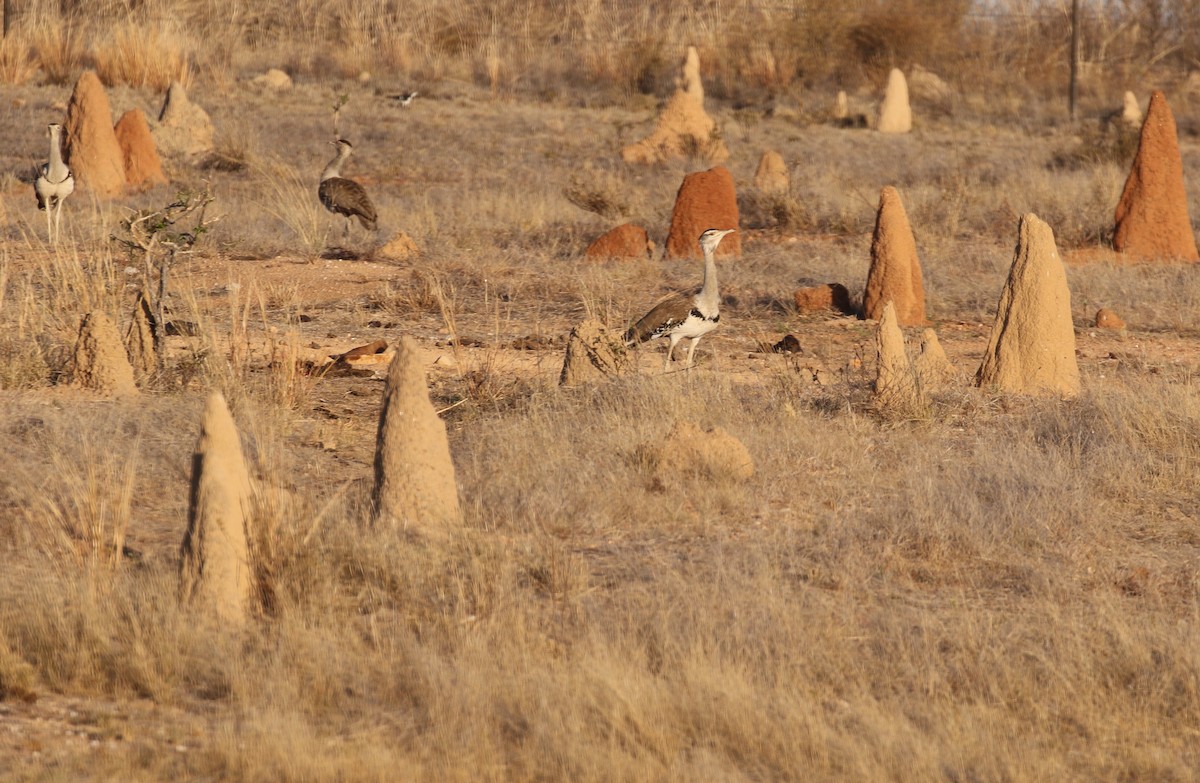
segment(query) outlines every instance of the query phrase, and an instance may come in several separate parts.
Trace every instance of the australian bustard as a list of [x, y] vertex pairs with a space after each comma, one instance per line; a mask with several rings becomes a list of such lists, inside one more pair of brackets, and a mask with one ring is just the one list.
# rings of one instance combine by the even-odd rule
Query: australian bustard
[[397, 94], [389, 96], [392, 99], [396, 101], [403, 108], [408, 108], [419, 94], [417, 91], [412, 91], [407, 93]]
[[[63, 126], [56, 123], [48, 124], [48, 134], [50, 141], [49, 161], [41, 167], [35, 183], [35, 192], [39, 209], [46, 211], [48, 241], [56, 245], [61, 230], [61, 212], [63, 200], [74, 191], [74, 177], [63, 159], [61, 143]], [[53, 216], [53, 232], [51, 229]]]
[[722, 238], [737, 229], [708, 229], [701, 234], [699, 241], [704, 257], [704, 275], [702, 288], [697, 294], [677, 293], [660, 302], [627, 331], [624, 337], [627, 346], [665, 337], [669, 340], [663, 372], [669, 370], [676, 344], [683, 338], [690, 338], [686, 361], [688, 369], [692, 366], [694, 354], [700, 338], [717, 327], [719, 320], [719, 295], [714, 252]]
[[322, 172], [318, 195], [323, 206], [331, 212], [343, 215], [346, 219], [345, 236], [349, 236], [351, 217], [357, 217], [364, 228], [368, 230], [375, 230], [377, 222], [377, 212], [364, 188], [358, 183], [340, 176], [340, 168], [353, 152], [353, 145], [343, 138], [331, 143], [337, 147], [337, 153]]

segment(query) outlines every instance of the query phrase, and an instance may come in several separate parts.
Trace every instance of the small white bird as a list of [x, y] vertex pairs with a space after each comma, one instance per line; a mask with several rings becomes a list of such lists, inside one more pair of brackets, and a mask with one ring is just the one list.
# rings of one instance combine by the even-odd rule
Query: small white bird
[[669, 370], [676, 344], [683, 338], [690, 338], [686, 361], [687, 368], [691, 367], [698, 342], [703, 336], [717, 327], [719, 322], [719, 296], [714, 252], [721, 240], [736, 229], [708, 229], [698, 238], [704, 257], [704, 272], [703, 285], [697, 294], [676, 293], [660, 302], [625, 333], [624, 337], [627, 347], [666, 336], [669, 341], [663, 372]]
[[414, 100], [419, 94], [417, 91], [412, 91], [406, 93], [389, 96], [393, 99], [397, 101], [401, 107], [407, 108], [412, 104]]
[[[61, 143], [63, 128], [61, 124], [53, 123], [48, 125], [48, 135], [50, 139], [49, 161], [40, 168], [40, 172], [35, 182], [35, 191], [39, 210], [44, 210], [47, 215], [47, 228], [48, 240], [55, 245], [61, 233], [61, 213], [63, 200], [74, 192], [74, 177], [63, 159]], [[50, 229], [53, 214], [53, 231]]]

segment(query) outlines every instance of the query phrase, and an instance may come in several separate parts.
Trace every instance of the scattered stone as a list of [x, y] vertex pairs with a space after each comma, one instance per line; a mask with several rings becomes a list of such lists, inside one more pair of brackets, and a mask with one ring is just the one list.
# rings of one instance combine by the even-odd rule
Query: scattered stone
[[420, 255], [420, 251], [415, 241], [404, 232], [400, 231], [395, 236], [376, 251], [377, 256], [384, 259], [396, 261], [403, 261], [413, 259]]
[[879, 120], [877, 128], [880, 133], [901, 134], [910, 132], [912, 127], [912, 115], [907, 84], [903, 73], [897, 68], [893, 68], [889, 74], [884, 99], [881, 106]]
[[585, 257], [592, 259], [614, 258], [627, 259], [648, 259], [652, 257], [655, 247], [644, 228], [632, 223], [626, 223], [613, 228], [593, 241], [586, 250]]
[[1121, 330], [1126, 328], [1125, 322], [1120, 318], [1118, 314], [1110, 309], [1105, 308], [1101, 308], [1096, 313], [1094, 322], [1096, 327], [1100, 328], [1116, 330]]
[[833, 120], [844, 120], [849, 117], [849, 106], [847, 94], [844, 90], [839, 90], [836, 97], [833, 112]]
[[164, 173], [146, 117], [140, 108], [134, 108], [123, 115], [113, 129], [122, 154], [126, 183], [135, 189], [169, 183]]
[[700, 61], [698, 51], [695, 46], [688, 46], [685, 57], [676, 85], [678, 90], [687, 94], [702, 106], [705, 95], [700, 73]]
[[211, 120], [202, 107], [190, 101], [183, 86], [178, 82], [173, 82], [169, 89], [159, 116], [157, 126], [152, 129], [159, 147], [167, 154], [193, 158], [211, 153], [214, 148], [214, 132]]
[[912, 364], [909, 359], [893, 303], [889, 300], [883, 308], [876, 332], [877, 370], [874, 393], [877, 404], [888, 409], [912, 408], [920, 402], [920, 389]]
[[1000, 296], [996, 318], [982, 363], [976, 375], [976, 386], [993, 387], [1005, 392], [1033, 394], [1055, 394], [1065, 397], [1077, 396], [1081, 388], [1075, 349], [1075, 336], [1071, 318], [1070, 293], [1064, 267], [1057, 250], [1051, 228], [1031, 212], [1020, 218], [1018, 242], [1009, 276]]
[[417, 345], [412, 338], [404, 337], [400, 341], [387, 376], [378, 428], [374, 465], [373, 512], [374, 521], [407, 529], [413, 528], [437, 535], [444, 535], [461, 523], [455, 472], [444, 423], [438, 416], [430, 400], [425, 374]]
[[132, 367], [123, 347], [116, 327], [104, 312], [96, 310], [86, 315], [82, 321], [73, 356], [73, 384], [109, 396], [132, 395], [138, 392]]
[[[738, 228], [739, 220], [736, 191], [732, 174], [723, 165], [707, 170], [686, 175], [676, 196], [666, 247], [667, 258], [702, 258], [702, 252], [697, 238], [708, 228]], [[717, 257], [741, 257], [740, 231], [726, 236], [716, 250]]]
[[293, 89], [294, 84], [290, 76], [285, 72], [276, 68], [270, 68], [268, 71], [255, 77], [251, 81], [254, 86], [268, 90], [278, 92], [287, 91]]
[[678, 476], [691, 476], [719, 480], [746, 481], [754, 475], [754, 463], [749, 451], [743, 443], [720, 427], [704, 430], [694, 423], [686, 421], [677, 421], [665, 439], [660, 444], [643, 444], [638, 450], [640, 461], [658, 479], [664, 482]]
[[1123, 106], [1121, 114], [1121, 120], [1130, 127], [1137, 127], [1141, 125], [1144, 119], [1142, 110], [1136, 97], [1132, 91], [1125, 91], [1123, 98]]
[[133, 312], [129, 329], [126, 335], [125, 346], [132, 367], [137, 378], [143, 380], [155, 374], [158, 368], [157, 358], [154, 342], [154, 326], [155, 320], [149, 301], [143, 293], [139, 293]]
[[773, 353], [790, 354], [798, 354], [803, 353], [803, 349], [798, 339], [792, 334], [787, 334], [779, 341], [773, 345], [771, 349]]
[[622, 372], [627, 364], [627, 353], [622, 341], [608, 332], [604, 325], [594, 319], [588, 319], [572, 329], [567, 341], [564, 363], [560, 376], [560, 385], [571, 386], [597, 381]]
[[957, 374], [941, 346], [936, 333], [932, 328], [926, 328], [923, 333], [920, 352], [913, 364], [913, 368], [922, 389], [935, 389], [954, 379]]
[[756, 188], [764, 193], [775, 194], [787, 194], [790, 188], [789, 170], [782, 156], [776, 150], [766, 150], [760, 159], [754, 178], [754, 184]]
[[1194, 262], [1200, 260], [1188, 213], [1182, 160], [1178, 146], [1175, 120], [1162, 91], [1153, 91], [1142, 127], [1138, 149], [1115, 213], [1116, 224], [1113, 245], [1118, 252], [1144, 260], [1180, 260]]
[[812, 313], [832, 311], [843, 314], [855, 314], [848, 289], [842, 284], [836, 282], [821, 285], [799, 288], [794, 293], [794, 301], [798, 311], [802, 313]]
[[222, 393], [214, 391], [207, 400], [200, 437], [193, 455], [188, 524], [181, 550], [180, 587], [182, 600], [212, 613], [222, 621], [236, 627], [244, 625], [250, 613], [254, 584], [248, 529], [253, 517], [252, 488], [241, 448], [238, 432]]
[[111, 110], [107, 95], [95, 71], [86, 69], [77, 80], [68, 105], [65, 126], [65, 158], [78, 183], [103, 199], [121, 195], [125, 189], [126, 177], [121, 149], [113, 129]]
[[924, 325], [927, 321], [921, 268], [911, 227], [898, 192], [893, 186], [882, 188], [871, 250], [871, 261], [863, 302], [863, 318], [868, 319], [879, 319], [886, 303], [893, 302], [900, 325]]
[[716, 163], [728, 159], [729, 153], [720, 135], [715, 122], [706, 114], [703, 104], [703, 89], [699, 76], [699, 62], [694, 47], [689, 47], [688, 58], [685, 62], [678, 82], [680, 86], [664, 107], [651, 134], [644, 139], [622, 149], [621, 156], [626, 163], [655, 164], [671, 159], [691, 156]]
[[908, 92], [911, 98], [931, 104], [942, 105], [949, 103], [953, 96], [953, 90], [941, 77], [919, 65], [914, 65], [907, 79]]

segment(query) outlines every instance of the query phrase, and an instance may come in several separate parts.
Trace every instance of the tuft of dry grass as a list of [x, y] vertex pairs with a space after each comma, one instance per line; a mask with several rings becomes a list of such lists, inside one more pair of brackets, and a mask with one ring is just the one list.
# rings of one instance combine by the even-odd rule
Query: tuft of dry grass
[[37, 64], [34, 58], [32, 46], [28, 36], [19, 30], [0, 38], [0, 83], [12, 85], [18, 85], [26, 83], [37, 71]]
[[135, 87], [147, 87], [160, 92], [166, 90], [174, 80], [188, 87], [192, 82], [192, 71], [188, 52], [191, 45], [179, 30], [173, 27], [145, 24], [132, 19], [111, 28], [105, 37], [93, 44], [91, 54], [98, 75], [106, 85], [125, 84]]

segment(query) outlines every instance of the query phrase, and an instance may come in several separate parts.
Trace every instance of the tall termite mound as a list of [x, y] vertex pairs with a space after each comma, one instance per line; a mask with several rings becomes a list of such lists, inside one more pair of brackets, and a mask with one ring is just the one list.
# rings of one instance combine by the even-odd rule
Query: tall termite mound
[[85, 70], [79, 77], [75, 85], [68, 105], [65, 124], [65, 159], [80, 184], [102, 199], [112, 198], [123, 193], [126, 183], [123, 155], [114, 130], [109, 100], [97, 74], [91, 70]]
[[1031, 212], [1020, 219], [1018, 240], [1010, 273], [1000, 296], [996, 317], [982, 363], [976, 374], [976, 385], [1008, 392], [1031, 394], [1055, 394], [1065, 397], [1076, 396], [1080, 390], [1080, 378], [1075, 352], [1075, 335], [1071, 317], [1070, 294], [1064, 266], [1057, 250], [1052, 229]]
[[890, 71], [885, 91], [885, 95], [881, 105], [877, 130], [882, 133], [901, 134], [910, 132], [912, 128], [912, 114], [907, 83], [903, 73], [899, 68], [894, 68]]
[[436, 534], [443, 534], [461, 522], [454, 465], [451, 458], [445, 426], [430, 401], [424, 368], [415, 341], [405, 336], [399, 343], [387, 376], [378, 428], [374, 468], [373, 508], [375, 521]]
[[925, 300], [921, 267], [911, 226], [898, 192], [894, 187], [886, 186], [881, 191], [876, 223], [871, 248], [871, 261], [863, 302], [863, 318], [879, 319], [887, 302], [894, 303], [898, 322], [902, 325], [922, 325], [926, 323]]
[[180, 590], [183, 602], [211, 613], [224, 622], [236, 626], [243, 625], [251, 612], [254, 581], [250, 552], [248, 527], [252, 519], [252, 489], [236, 426], [222, 394], [214, 391], [207, 400], [199, 439], [193, 456], [188, 524], [181, 548]]
[[1176, 123], [1163, 93], [1154, 90], [1142, 126], [1138, 148], [1115, 213], [1114, 248], [1119, 252], [1144, 260], [1181, 260], [1194, 262], [1200, 260], [1189, 217], [1182, 160], [1178, 145]]

